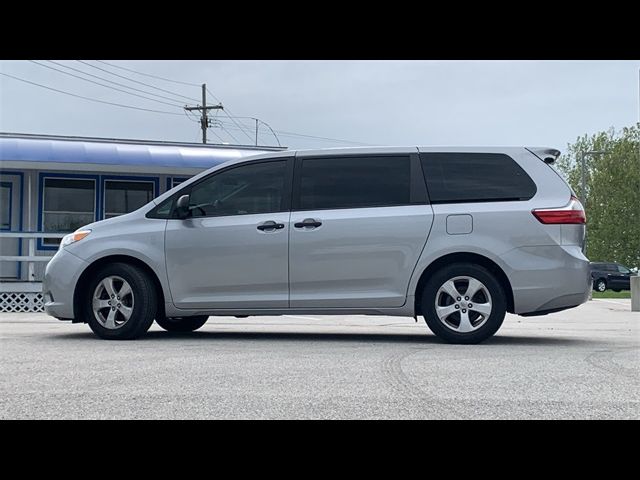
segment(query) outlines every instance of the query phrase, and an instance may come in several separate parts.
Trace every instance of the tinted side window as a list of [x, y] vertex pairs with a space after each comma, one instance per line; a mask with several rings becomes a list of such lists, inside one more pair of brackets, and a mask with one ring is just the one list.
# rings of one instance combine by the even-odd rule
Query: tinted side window
[[510, 157], [504, 154], [480, 153], [421, 153], [420, 155], [431, 203], [479, 202], [494, 201], [527, 200], [533, 197], [536, 192], [536, 187], [533, 181], [521, 167]]
[[302, 158], [298, 163], [300, 171], [295, 173], [299, 180], [299, 195], [294, 204], [296, 209], [303, 210], [350, 208], [407, 205], [411, 203], [411, 165], [409, 156], [371, 156], [367, 157], [344, 157]]
[[286, 161], [274, 161], [244, 165], [217, 173], [197, 184], [190, 191], [190, 205], [193, 217], [212, 216], [223, 216], [268, 213], [281, 211], [286, 178]]

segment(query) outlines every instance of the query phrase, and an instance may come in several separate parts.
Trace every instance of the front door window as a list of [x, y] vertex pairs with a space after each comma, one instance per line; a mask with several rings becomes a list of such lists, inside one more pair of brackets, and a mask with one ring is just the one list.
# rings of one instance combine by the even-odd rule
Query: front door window
[[286, 177], [285, 173], [286, 167], [286, 161], [274, 161], [242, 166], [221, 172], [198, 184], [192, 188], [190, 196], [190, 206], [193, 217], [229, 216], [268, 213], [281, 211]]

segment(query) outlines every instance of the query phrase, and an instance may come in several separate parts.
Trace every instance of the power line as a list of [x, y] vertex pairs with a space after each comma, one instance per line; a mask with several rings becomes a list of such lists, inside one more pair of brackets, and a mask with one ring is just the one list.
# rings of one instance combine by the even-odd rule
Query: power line
[[[48, 62], [59, 66], [65, 68], [78, 72], [82, 74], [117, 85], [133, 90], [168, 100], [175, 102], [179, 102], [179, 100], [147, 91], [140, 89], [124, 84], [107, 79], [100, 76], [91, 74], [79, 69], [51, 60], [47, 60]], [[173, 105], [177, 106], [182, 107], [182, 104], [176, 103]]]
[[[223, 127], [220, 128], [227, 133], [227, 135], [231, 137], [236, 145], [241, 145], [241, 141], [240, 143], [238, 140], [233, 134]], [[218, 136], [223, 143], [225, 142]]]
[[[260, 123], [267, 127], [276, 140], [279, 146], [281, 146], [280, 141], [278, 137], [275, 132], [269, 124], [257, 118], [253, 117], [243, 117], [235, 116], [232, 118], [239, 119], [248, 119], [252, 120], [252, 125], [248, 126], [243, 124], [244, 127], [251, 131], [255, 128], [256, 130], [256, 136], [258, 133], [258, 123]], [[253, 122], [257, 122], [254, 125]]]
[[213, 132], [213, 129], [211, 133], [220, 140], [221, 143], [224, 143], [223, 139], [214, 131]]
[[[348, 140], [302, 134], [300, 134], [293, 132], [285, 132], [278, 130], [273, 130], [267, 123], [259, 120], [264, 124], [273, 132], [287, 136], [310, 138], [322, 140], [332, 141], [336, 141], [353, 144], [360, 145], [371, 145], [366, 143]], [[251, 117], [241, 117], [233, 116], [229, 108], [225, 107], [223, 111], [236, 125], [242, 131], [251, 139], [252, 139], [245, 131], [239, 123], [235, 121], [235, 118], [253, 118]], [[219, 102], [221, 101], [207, 88], [207, 92], [216, 100]], [[245, 128], [249, 129], [251, 128], [244, 125]], [[277, 141], [277, 135], [276, 138]]]
[[[219, 120], [217, 120], [218, 123], [220, 128], [226, 131], [231, 135], [238, 144], [240, 144], [237, 138], [233, 136], [229, 130], [240, 131], [240, 132], [244, 131], [239, 128], [234, 126], [230, 126], [230, 124], [224, 123]], [[213, 125], [212, 124], [211, 128], [215, 128], [217, 126]], [[253, 140], [252, 138], [252, 142], [253, 144]], [[262, 132], [261, 135], [263, 135]]]
[[0, 74], [16, 80], [50, 90], [67, 95], [91, 101], [115, 106], [143, 111], [158, 113], [168, 114], [173, 115], [183, 115], [180, 113], [176, 113], [172, 112], [149, 109], [140, 107], [136, 107], [107, 101], [100, 100], [75, 94], [40, 84], [21, 78], [2, 72]]
[[[193, 101], [199, 101], [192, 97], [185, 96], [178, 93], [160, 88], [153, 85], [138, 81], [125, 76], [114, 73], [107, 70], [91, 64], [85, 61], [77, 60], [79, 62], [89, 66], [93, 68], [127, 80], [139, 84], [167, 93]], [[127, 88], [132, 88], [131, 86]], [[175, 101], [175, 99], [170, 99]]]
[[137, 71], [135, 70], [112, 64], [108, 62], [100, 60], [96, 60], [96, 61], [119, 69], [124, 70], [141, 75], [166, 81], [175, 83], [180, 84], [199, 87], [200, 85], [192, 83], [174, 80], [169, 79], [154, 75]]
[[344, 143], [356, 144], [366, 146], [371, 144], [366, 143], [362, 142], [326, 137], [295, 133], [296, 132], [288, 132], [284, 131], [276, 130], [277, 133], [284, 136], [297, 137], [309, 138], [322, 140], [343, 142]]
[[[175, 115], [183, 115], [179, 113], [150, 109], [101, 100], [68, 92], [34, 82], [2, 72], [0, 74], [13, 79], [53, 91], [78, 98], [99, 103], [142, 111]], [[263, 123], [268, 126], [273, 133], [277, 133], [283, 136], [314, 139], [318, 140], [331, 141], [359, 145], [371, 145], [363, 142], [319, 136], [298, 133], [271, 129], [269, 125], [261, 121]], [[178, 104], [172, 104], [144, 96], [135, 94], [130, 92], [96, 82], [35, 61], [31, 61], [41, 66], [51, 69], [82, 80], [148, 100], [169, 105], [177, 108]], [[222, 112], [235, 124], [236, 128], [231, 127], [226, 124], [227, 128], [242, 131], [253, 143], [253, 139], [247, 132], [248, 127], [237, 122], [231, 112], [227, 109]], [[99, 62], [118, 68], [142, 75], [192, 86], [198, 85], [185, 82], [176, 81], [140, 72], [115, 65], [103, 61], [97, 60]], [[56, 64], [111, 83], [122, 85], [117, 82], [114, 82], [67, 66], [52, 62]], [[238, 140], [231, 132], [224, 128], [224, 124], [222, 120], [218, 120], [225, 131], [240, 145]], [[205, 90], [215, 99], [221, 101], [208, 89]], [[158, 96], [162, 98], [167, 98], [153, 93], [144, 91], [144, 93]], [[124, 85], [128, 89], [143, 91]], [[151, 87], [156, 88], [151, 85], [138, 82]], [[165, 91], [172, 94], [179, 95], [173, 92]], [[118, 76], [105, 70], [105, 72]], [[92, 65], [82, 61], [91, 67]], [[131, 79], [127, 80], [136, 81]]]
[[[273, 130], [267, 123], [260, 120], [263, 124], [268, 126], [273, 132], [287, 136], [291, 136], [311, 138], [323, 140], [336, 141], [347, 143], [357, 144], [364, 145], [370, 145], [366, 143], [348, 140], [317, 136], [303, 134], [299, 134], [294, 132], [285, 132], [277, 130]], [[244, 129], [235, 121], [235, 118], [254, 118], [252, 117], [244, 117], [234, 116], [229, 108], [225, 107], [224, 112], [244, 133]], [[221, 101], [207, 88], [207, 92], [216, 100], [219, 102]], [[249, 129], [251, 128], [244, 125], [245, 128]]]
[[[149, 77], [184, 85], [195, 86], [199, 86], [199, 85], [187, 82], [178, 81], [169, 79], [123, 67], [105, 61], [97, 60], [96, 61], [109, 66]], [[84, 61], [78, 61], [82, 63], [105, 72], [128, 80], [134, 82], [169, 93], [183, 97], [195, 101], [199, 101], [192, 97], [186, 97], [177, 93], [162, 89], [158, 87], [134, 80], [128, 77], [122, 76], [96, 66]], [[230, 110], [227, 112], [223, 110], [223, 111], [242, 132], [252, 141], [254, 141], [252, 137], [239, 123], [235, 121]], [[207, 87], [206, 91], [219, 103], [223, 103], [218, 99]]]
[[[190, 120], [195, 123], [201, 123], [201, 120], [200, 120], [189, 115], [190, 112], [189, 112], [185, 110], [184, 112], [186, 117]], [[213, 128], [213, 126], [210, 126], [207, 128], [211, 128], [211, 133], [219, 139], [221, 143], [224, 143], [224, 140], [217, 134]], [[239, 144], [238, 140], [227, 130], [223, 127], [225, 126], [220, 125], [222, 130], [224, 130], [229, 136], [233, 138], [237, 145], [238, 144]]]
[[[223, 130], [234, 140], [235, 144], [240, 145], [241, 143], [231, 132], [220, 123], [220, 128]], [[208, 127], [213, 129], [215, 127]]]
[[253, 141], [253, 138], [239, 125], [229, 113], [225, 112], [224, 111], [224, 108], [223, 111], [226, 115], [227, 115], [227, 117], [231, 119], [236, 126], [248, 137], [250, 141]]
[[[292, 132], [288, 132], [279, 130], [275, 130], [273, 131], [279, 134], [279, 135], [291, 137], [297, 137], [317, 139], [319, 140], [334, 141], [345, 143], [355, 144], [362, 145], [366, 146], [371, 144], [349, 140], [328, 137], [316, 136]], [[223, 120], [218, 120], [221, 122]], [[233, 128], [229, 127], [227, 124], [228, 128]]]
[[182, 108], [181, 106], [160, 100], [158, 100], [121, 89], [107, 85], [85, 78], [79, 76], [72, 73], [61, 70], [54, 67], [37, 62], [38, 61], [28, 60], [31, 62], [38, 65], [76, 78], [95, 84], [118, 91], [134, 96], [159, 103], [169, 105], [169, 106]]
[[[237, 125], [250, 140], [251, 141], [254, 139], [245, 131], [240, 126], [233, 118], [231, 115], [231, 111], [227, 109], [229, 111], [228, 112], [223, 109], [223, 112]], [[206, 90], [214, 99], [220, 103], [223, 103], [207, 88]]]
[[221, 125], [221, 129], [222, 129], [233, 139], [236, 144], [240, 145], [241, 143], [232, 133], [222, 126]]
[[187, 118], [192, 121], [196, 123], [200, 123], [201, 122], [197, 119], [190, 116], [186, 110], [184, 110], [184, 113]]
[[207, 92], [217, 101], [220, 103], [223, 103], [210, 91], [207, 87]]

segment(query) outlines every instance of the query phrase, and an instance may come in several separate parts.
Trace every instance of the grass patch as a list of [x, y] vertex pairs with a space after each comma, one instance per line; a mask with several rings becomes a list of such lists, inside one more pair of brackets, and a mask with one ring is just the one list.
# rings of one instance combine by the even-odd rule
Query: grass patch
[[604, 292], [598, 292], [594, 291], [593, 294], [593, 298], [631, 298], [630, 293], [630, 291], [626, 291], [624, 290], [619, 292], [615, 292], [611, 290], [607, 290]]

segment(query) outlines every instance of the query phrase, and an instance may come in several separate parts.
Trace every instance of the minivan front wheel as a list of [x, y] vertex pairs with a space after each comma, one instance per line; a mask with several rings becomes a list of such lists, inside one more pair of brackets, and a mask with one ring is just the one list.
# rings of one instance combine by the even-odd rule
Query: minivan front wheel
[[476, 344], [492, 336], [501, 326], [506, 313], [506, 298], [501, 284], [490, 271], [480, 265], [469, 263], [459, 263], [442, 268], [429, 278], [423, 291], [421, 307], [427, 324], [434, 334], [450, 343]]
[[155, 320], [158, 325], [167, 331], [174, 332], [192, 332], [202, 327], [208, 321], [208, 316], [173, 317], [168, 318], [163, 315], [157, 315]]
[[104, 339], [125, 340], [137, 338], [146, 332], [154, 321], [157, 305], [157, 298], [154, 283], [143, 270], [129, 264], [117, 262], [107, 265], [96, 273], [86, 289], [84, 307], [89, 326], [97, 336]]

